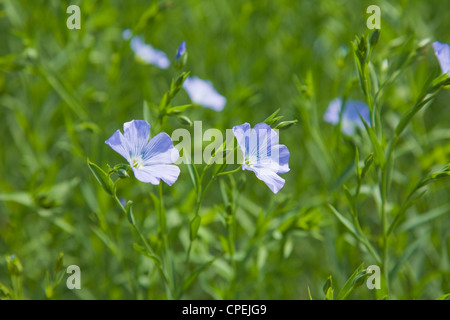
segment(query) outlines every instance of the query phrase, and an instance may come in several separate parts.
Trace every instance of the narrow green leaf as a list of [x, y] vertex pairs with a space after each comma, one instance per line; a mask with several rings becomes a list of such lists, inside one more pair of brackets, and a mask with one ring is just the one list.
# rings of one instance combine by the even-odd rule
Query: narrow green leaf
[[194, 106], [193, 104], [189, 104], [185, 105], [177, 106], [173, 107], [169, 107], [167, 110], [167, 114], [176, 114], [181, 113]]
[[355, 162], [354, 164], [353, 162], [348, 165], [338, 177], [332, 184], [330, 190], [333, 191], [345, 183], [349, 178], [353, 176], [354, 172], [353, 169], [354, 171]]
[[135, 221], [132, 208], [133, 202], [128, 200], [126, 209], [127, 215], [127, 217], [130, 224], [134, 225], [135, 223]]
[[359, 152], [357, 147], [355, 145], [355, 159], [356, 173], [358, 181], [362, 180], [361, 179], [361, 170], [359, 164]]
[[332, 288], [333, 284], [332, 280], [332, 276], [330, 275], [327, 279], [322, 289], [323, 289], [324, 294], [327, 294], [330, 288]]
[[161, 266], [161, 262], [159, 258], [156, 256], [149, 253], [145, 248], [140, 245], [136, 243], [133, 244], [133, 249], [137, 252], [146, 257], [150, 259], [155, 262], [156, 265]]
[[182, 72], [182, 73], [177, 76], [177, 77], [173, 79], [171, 84], [169, 96], [169, 100], [171, 100], [178, 92], [181, 88], [186, 78], [189, 76], [190, 72]]
[[143, 102], [143, 119], [149, 123], [151, 123], [150, 109], [147, 101], [145, 99]]
[[448, 294], [445, 294], [436, 299], [437, 300], [450, 300], [450, 293], [446, 293]]
[[106, 173], [98, 166], [92, 162], [88, 159], [87, 161], [90, 169], [92, 173], [97, 180], [101, 185], [106, 192], [110, 195], [113, 196], [115, 192], [115, 187], [113, 182], [107, 173]]
[[345, 300], [354, 290], [360, 283], [360, 277], [364, 275], [365, 273], [364, 266], [363, 268], [364, 264], [363, 262], [360, 266], [358, 266], [353, 273], [346, 282], [342, 288], [339, 292], [337, 298], [339, 300]]
[[392, 233], [392, 232], [397, 226], [400, 221], [404, 216], [406, 212], [406, 210], [419, 201], [424, 195], [427, 191], [428, 190], [425, 190], [413, 197], [409, 198], [408, 199], [400, 208], [397, 212], [394, 219], [389, 227], [387, 234], [388, 235]]
[[183, 291], [186, 291], [194, 282], [200, 273], [206, 269], [214, 263], [216, 259], [220, 257], [223, 254], [219, 254], [211, 260], [198, 268], [186, 278], [183, 282], [183, 287], [182, 285]]
[[417, 249], [422, 241], [428, 237], [428, 233], [427, 232], [423, 233], [420, 237], [410, 244], [403, 250], [403, 254], [397, 259], [396, 263], [389, 274], [389, 278], [394, 280], [398, 272], [402, 266], [412, 255]]
[[32, 195], [26, 192], [15, 192], [13, 193], [1, 193], [0, 196], [0, 201], [11, 201], [29, 207], [33, 207], [34, 205], [34, 200]]
[[193, 241], [197, 236], [198, 231], [201, 223], [201, 217], [199, 216], [197, 216], [193, 218], [190, 224], [190, 240]]
[[155, 211], [156, 209], [158, 216], [160, 213], [160, 200], [154, 193], [150, 193], [150, 196], [151, 198], [154, 203]]
[[334, 289], [330, 287], [327, 291], [325, 296], [326, 300], [334, 300]]
[[197, 170], [195, 166], [190, 159], [187, 162], [187, 166], [190, 178], [196, 191], [197, 196], [199, 196], [201, 191], [200, 187], [201, 188], [199, 175]]
[[290, 256], [294, 248], [294, 243], [293, 245], [292, 237], [288, 236], [287, 236], [283, 246], [283, 258], [286, 259]]
[[313, 300], [310, 290], [309, 285], [307, 288], [309, 300]]
[[419, 102], [404, 115], [401, 119], [395, 130], [395, 132], [396, 136], [400, 136], [400, 135], [409, 123], [415, 114], [427, 104], [433, 100], [435, 96], [435, 94], [431, 94], [433, 95], [428, 95], [425, 100], [425, 98]]
[[279, 107], [275, 112], [273, 112], [270, 116], [266, 118], [263, 122], [268, 124], [271, 125], [273, 124], [273, 121], [277, 114], [279, 113], [280, 109]]
[[348, 201], [351, 206], [352, 210], [352, 215], [354, 215], [355, 204], [355, 200], [353, 196], [350, 192], [346, 185], [343, 185], [343, 189], [346, 197]]
[[119, 252], [120, 252], [117, 247], [107, 234], [104, 233], [100, 228], [96, 227], [92, 227], [92, 230], [106, 246], [115, 256], [119, 256]]
[[356, 229], [353, 223], [351, 222], [343, 216], [330, 204], [328, 204], [328, 207], [331, 211], [346, 228], [354, 235], [358, 238], [360, 238]]
[[371, 166], [373, 162], [373, 153], [370, 153], [368, 157], [366, 158], [364, 162], [364, 166], [361, 173], [361, 179], [365, 179], [364, 178]]
[[357, 230], [353, 223], [351, 222], [343, 216], [330, 204], [328, 204], [328, 207], [331, 211], [338, 219], [352, 234], [360, 243], [364, 245], [372, 256], [376, 259], [377, 263], [380, 263], [381, 260], [378, 254], [370, 243], [367, 239], [367, 238], [360, 235]]
[[375, 162], [381, 167], [383, 167], [385, 163], [385, 157], [383, 151], [383, 150], [374, 131], [367, 123], [364, 118], [360, 115], [360, 119], [361, 119], [368, 134], [371, 142], [374, 149], [375, 158]]
[[410, 218], [404, 223], [399, 227], [399, 231], [404, 232], [417, 227], [425, 224], [439, 217], [450, 213], [450, 205], [446, 205], [442, 206], [429, 211], [429, 212]]
[[57, 273], [61, 271], [64, 267], [64, 261], [63, 263], [64, 253], [62, 252], [61, 251], [56, 261], [55, 266], [55, 272]]
[[231, 254], [231, 248], [229, 246], [228, 240], [223, 236], [219, 235], [218, 237], [222, 246], [224, 250], [227, 254]]
[[12, 298], [13, 295], [12, 292], [7, 286], [0, 282], [0, 299], [8, 300]]

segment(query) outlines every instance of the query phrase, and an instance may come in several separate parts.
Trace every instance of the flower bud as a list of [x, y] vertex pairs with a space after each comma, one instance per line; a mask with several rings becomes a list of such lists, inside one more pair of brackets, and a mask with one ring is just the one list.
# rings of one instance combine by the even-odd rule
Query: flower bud
[[117, 170], [117, 175], [118, 173], [119, 178], [124, 179], [124, 178], [128, 178], [129, 176], [126, 170], [122, 169], [118, 169], [120, 170]]
[[291, 120], [293, 121], [284, 121], [279, 123], [274, 129], [286, 129], [290, 127], [299, 121], [295, 120]]
[[187, 56], [188, 56], [186, 48], [186, 43], [184, 40], [180, 45], [177, 52], [175, 62], [175, 67], [178, 69], [180, 69], [186, 64], [187, 60]]
[[192, 122], [188, 117], [183, 115], [180, 115], [176, 117], [178, 118], [178, 119], [181, 124], [185, 125], [192, 126]]
[[369, 40], [370, 46], [373, 47], [378, 43], [380, 33], [379, 29], [375, 29], [375, 31], [370, 35]]

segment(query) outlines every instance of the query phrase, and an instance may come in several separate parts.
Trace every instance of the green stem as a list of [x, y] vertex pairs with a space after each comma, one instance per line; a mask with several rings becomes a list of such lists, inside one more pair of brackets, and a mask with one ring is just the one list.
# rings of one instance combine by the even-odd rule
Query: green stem
[[[205, 196], [215, 180], [219, 176], [221, 172], [226, 166], [226, 164], [222, 164], [218, 171], [214, 174], [212, 176], [205, 188], [202, 188], [201, 194], [197, 198], [194, 218], [196, 218], [199, 214], [200, 207], [203, 200]], [[183, 284], [188, 270], [190, 259], [193, 244], [196, 238], [190, 240], [185, 260], [185, 267], [182, 278], [182, 282]], [[211, 166], [208, 163], [202, 172], [199, 182], [201, 185], [203, 180], [206, 170]], [[183, 292], [183, 285], [181, 285], [180, 290], [178, 295], [178, 299], [182, 298]], [[236, 172], [239, 170], [232, 170]]]
[[[134, 223], [129, 223], [133, 232], [134, 230], [133, 234], [138, 236], [140, 240], [144, 245], [144, 246], [148, 253], [152, 256], [157, 257], [154, 250], [146, 239]], [[157, 263], [155, 263], [156, 267], [157, 267], [160, 274], [164, 280], [166, 285], [169, 286], [169, 290], [171, 289], [170, 288], [168, 280], [161, 266]], [[118, 204], [125, 216], [127, 216], [127, 211], [120, 201], [116, 194], [114, 194], [113, 198], [114, 198], [117, 204]]]
[[[160, 231], [161, 233], [163, 249], [164, 260], [164, 264], [169, 271], [171, 271], [167, 273], [170, 274], [173, 282], [173, 292], [177, 292], [176, 272], [173, 267], [173, 262], [170, 254], [169, 247], [168, 235], [167, 224], [167, 220], [164, 207], [163, 196], [163, 184], [162, 180], [158, 186], [159, 196], [159, 211], [158, 209], [159, 217]], [[174, 297], [174, 294], [171, 295]]]
[[380, 188], [381, 194], [381, 211], [382, 233], [382, 266], [387, 286], [387, 291], [389, 294], [389, 285], [388, 258], [388, 242], [389, 234], [387, 216], [386, 208], [387, 198], [387, 192], [389, 188], [390, 184], [390, 176], [389, 178], [391, 167], [392, 155], [398, 141], [399, 137], [397, 134], [390, 142], [388, 146], [386, 160], [385, 164], [382, 168], [381, 173], [381, 179], [382, 179]]
[[216, 176], [226, 175], [235, 173], [239, 171], [242, 167], [240, 166], [235, 169], [230, 171], [222, 172], [218, 173]]
[[235, 252], [236, 230], [236, 210], [238, 205], [240, 193], [239, 192], [235, 198], [234, 196], [233, 206], [231, 210], [230, 219], [228, 224], [227, 222], [228, 236], [228, 245], [230, 249], [230, 263], [233, 272], [231, 281], [230, 290], [230, 299], [235, 299], [236, 287], [238, 277], [237, 274], [238, 273], [237, 266], [235, 258]]

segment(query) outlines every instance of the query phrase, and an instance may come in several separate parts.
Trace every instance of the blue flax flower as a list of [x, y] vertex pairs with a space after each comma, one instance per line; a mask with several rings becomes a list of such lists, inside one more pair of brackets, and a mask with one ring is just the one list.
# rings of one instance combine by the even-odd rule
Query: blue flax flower
[[183, 86], [192, 101], [197, 104], [213, 109], [217, 111], [221, 111], [224, 107], [226, 103], [226, 98], [218, 93], [214, 88], [211, 82], [206, 80], [203, 80], [195, 76], [189, 77], [184, 81]]
[[131, 48], [138, 58], [138, 59], [146, 64], [151, 64], [156, 66], [162, 69], [167, 69], [170, 65], [170, 61], [165, 53], [162, 51], [154, 48], [150, 45], [145, 43], [141, 36], [133, 36], [133, 35], [130, 29], [125, 29], [122, 33], [122, 37], [125, 41], [130, 39], [130, 46]]
[[[371, 124], [370, 119], [370, 112], [368, 106], [364, 102], [360, 101], [347, 100], [344, 109], [342, 113], [342, 117], [341, 128], [344, 133], [351, 136], [354, 132], [356, 127], [364, 128], [364, 125], [360, 117], [360, 114], [370, 127]], [[329, 123], [335, 125], [339, 123], [339, 118], [341, 114], [342, 104], [342, 98], [336, 98], [330, 102], [327, 110], [324, 115], [324, 120]]]
[[125, 158], [129, 163], [137, 179], [146, 183], [150, 183], [155, 185], [159, 184], [161, 179], [169, 185], [172, 185], [177, 179], [180, 173], [180, 169], [176, 165], [172, 165], [179, 157], [179, 151], [173, 146], [173, 142], [167, 133], [161, 132], [149, 140], [150, 132], [150, 126], [145, 120], [133, 120], [123, 125], [124, 135], [118, 129], [105, 143]]
[[243, 160], [242, 169], [253, 171], [258, 179], [262, 180], [270, 189], [273, 193], [277, 193], [285, 184], [285, 180], [278, 175], [286, 173], [290, 170], [288, 163], [290, 154], [288, 148], [284, 145], [279, 145], [279, 137], [276, 131], [271, 128], [267, 123], [260, 123], [256, 125], [251, 130], [249, 122], [244, 124], [233, 127], [233, 132], [237, 140], [239, 146], [243, 154]]
[[450, 71], [450, 47], [448, 44], [439, 42], [440, 41], [434, 41], [432, 45], [435, 52], [435, 54], [438, 60], [442, 70], [442, 73], [449, 73]]

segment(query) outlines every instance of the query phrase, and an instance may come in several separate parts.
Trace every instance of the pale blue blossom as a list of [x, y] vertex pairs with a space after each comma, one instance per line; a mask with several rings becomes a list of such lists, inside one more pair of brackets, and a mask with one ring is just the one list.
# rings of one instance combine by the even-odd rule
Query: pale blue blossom
[[167, 69], [170, 65], [170, 61], [167, 56], [163, 51], [153, 48], [150, 44], [146, 44], [141, 36], [133, 36], [133, 35], [130, 29], [126, 29], [122, 32], [122, 36], [124, 40], [130, 40], [130, 46], [133, 51], [139, 60], [146, 64], [151, 64], [156, 66], [162, 69]]
[[226, 98], [217, 92], [210, 81], [201, 79], [195, 76], [186, 78], [183, 84], [183, 88], [185, 89], [193, 103], [219, 111], [223, 109], [226, 103]]
[[[360, 117], [360, 114], [370, 127], [371, 124], [370, 119], [370, 112], [368, 106], [364, 102], [360, 101], [347, 100], [342, 114], [341, 129], [345, 134], [350, 135], [354, 133], [356, 126], [363, 129], [364, 125]], [[324, 115], [324, 120], [331, 124], [337, 125], [341, 116], [342, 102], [342, 98], [337, 98], [331, 101], [325, 114]]]
[[448, 44], [439, 42], [440, 41], [434, 41], [432, 45], [436, 56], [438, 60], [442, 70], [442, 73], [449, 73], [450, 71], [450, 47]]
[[179, 167], [172, 164], [179, 159], [179, 151], [173, 146], [173, 142], [167, 133], [161, 132], [149, 140], [150, 136], [150, 124], [143, 120], [133, 120], [123, 125], [124, 135], [118, 129], [105, 143], [125, 158], [130, 165], [136, 178], [142, 182], [149, 183], [156, 185], [162, 180], [171, 186], [177, 179], [180, 173]]
[[131, 39], [132, 35], [132, 31], [130, 29], [127, 29], [123, 30], [122, 34], [122, 38], [125, 40], [127, 40]]
[[286, 173], [290, 170], [288, 162], [289, 162], [290, 153], [287, 147], [279, 144], [279, 138], [278, 133], [265, 123], [256, 124], [252, 130], [249, 123], [244, 124], [233, 127], [233, 131], [243, 155], [242, 169], [253, 171], [258, 179], [262, 180], [270, 189], [273, 193], [277, 193], [285, 184], [285, 180], [278, 175]]

